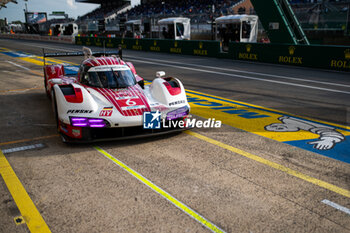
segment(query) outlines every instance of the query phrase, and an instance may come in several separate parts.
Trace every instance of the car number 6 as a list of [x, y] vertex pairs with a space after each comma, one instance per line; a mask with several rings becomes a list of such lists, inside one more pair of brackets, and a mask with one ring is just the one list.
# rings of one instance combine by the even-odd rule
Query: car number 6
[[136, 105], [136, 102], [131, 100], [132, 99], [128, 99], [126, 102], [127, 105], [132, 106]]

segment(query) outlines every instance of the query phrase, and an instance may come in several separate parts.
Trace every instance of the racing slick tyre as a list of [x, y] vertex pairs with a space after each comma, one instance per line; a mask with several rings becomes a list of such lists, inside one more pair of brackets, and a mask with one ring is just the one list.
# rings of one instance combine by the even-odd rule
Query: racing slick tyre
[[52, 89], [51, 94], [51, 98], [53, 111], [56, 123], [56, 130], [59, 131], [59, 122], [58, 118], [57, 105], [55, 95], [55, 93]]
[[49, 92], [48, 93], [47, 84], [47, 79], [45, 74], [44, 79], [44, 84], [46, 96], [50, 99], [51, 96]]

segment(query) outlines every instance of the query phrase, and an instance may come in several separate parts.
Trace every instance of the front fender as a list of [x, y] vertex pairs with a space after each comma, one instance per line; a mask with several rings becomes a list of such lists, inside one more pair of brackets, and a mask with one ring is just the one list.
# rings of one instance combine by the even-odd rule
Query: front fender
[[[175, 78], [158, 78], [154, 79], [150, 87], [150, 91], [152, 96], [158, 101], [163, 104], [170, 107], [177, 107], [174, 105], [183, 105], [187, 104], [188, 106], [185, 90], [180, 80]], [[170, 81], [175, 83], [170, 84]], [[176, 83], [176, 85], [173, 84]]]
[[82, 97], [82, 101], [72, 101], [72, 98], [68, 97], [73, 95], [66, 95], [71, 93], [64, 92], [60, 86], [56, 84], [53, 88], [55, 95], [56, 100], [57, 108], [58, 119], [66, 124], [70, 124], [69, 116], [73, 116], [90, 117], [94, 116], [98, 110], [98, 106], [96, 102], [85, 88], [79, 85], [75, 84], [69, 84], [74, 88], [81, 90]]

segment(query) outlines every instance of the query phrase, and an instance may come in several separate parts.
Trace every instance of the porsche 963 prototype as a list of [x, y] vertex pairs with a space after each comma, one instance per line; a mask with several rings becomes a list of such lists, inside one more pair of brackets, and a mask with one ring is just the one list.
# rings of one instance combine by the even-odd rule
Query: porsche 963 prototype
[[[46, 93], [51, 100], [58, 131], [61, 135], [64, 142], [85, 142], [121, 139], [163, 134], [186, 129], [186, 127], [163, 127], [163, 121], [173, 121], [182, 120], [189, 115], [190, 107], [187, 101], [185, 90], [180, 80], [172, 77], [165, 77], [163, 71], [157, 72], [156, 77], [150, 85], [144, 85], [144, 79], [138, 75], [132, 63], [123, 61], [115, 52], [93, 52], [88, 48], [83, 48], [83, 52], [49, 53], [44, 53], [44, 82]], [[85, 56], [79, 67], [66, 64], [54, 64], [46, 65], [45, 60], [49, 57], [62, 57], [65, 56]], [[150, 113], [159, 118], [158, 126], [152, 128], [153, 122], [148, 124], [149, 127], [145, 127], [145, 121], [144, 117], [146, 113]], [[75, 69], [75, 73], [70, 72]]]

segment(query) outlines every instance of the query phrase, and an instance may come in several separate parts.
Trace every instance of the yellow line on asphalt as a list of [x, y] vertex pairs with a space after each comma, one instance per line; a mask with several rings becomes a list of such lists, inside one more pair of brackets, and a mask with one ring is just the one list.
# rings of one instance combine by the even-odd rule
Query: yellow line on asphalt
[[43, 64], [43, 61], [35, 59], [35, 57], [19, 57], [19, 59], [20, 59], [27, 62], [32, 63], [39, 66], [43, 66], [44, 62]]
[[140, 174], [129, 167], [104, 150], [99, 147], [95, 146], [94, 148], [126, 171], [140, 181], [146, 185], [154, 191], [159, 194], [164, 198], [166, 199], [178, 208], [194, 219], [213, 232], [224, 232], [223, 230], [218, 227], [190, 208], [162, 189], [144, 177]]
[[53, 134], [55, 135], [51, 135], [39, 137], [27, 139], [23, 139], [14, 141], [2, 142], [0, 142], [0, 146], [12, 144], [24, 142], [27, 142], [37, 140], [45, 139], [60, 136], [57, 134]]
[[[44, 62], [43, 57], [37, 56], [33, 56], [31, 57], [19, 57], [19, 59], [20, 59], [27, 62], [41, 66], [45, 65], [44, 64]], [[54, 64], [58, 64], [67, 63], [73, 65], [78, 65], [78, 64], [71, 62], [60, 60], [54, 59], [50, 59], [46, 58], [46, 63], [47, 65]]]
[[258, 156], [242, 150], [223, 143], [192, 131], [184, 131], [188, 134], [212, 144], [241, 155], [247, 158], [251, 159], [255, 161], [276, 169], [303, 180], [318, 186], [336, 193], [346, 197], [350, 198], [350, 191], [324, 181], [315, 178], [289, 168], [279, 164], [260, 157]]
[[2, 47], [0, 47], [0, 52], [9, 52], [10, 50], [6, 48]]
[[27, 225], [31, 233], [44, 233], [51, 232], [44, 220], [26, 191], [18, 178], [4, 155], [0, 149], [0, 173], [19, 210]]

